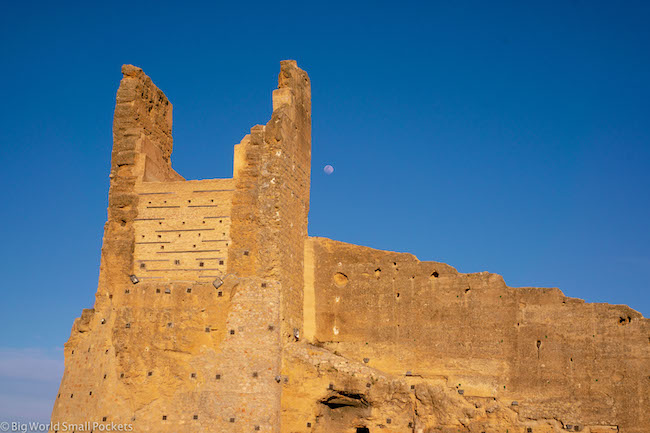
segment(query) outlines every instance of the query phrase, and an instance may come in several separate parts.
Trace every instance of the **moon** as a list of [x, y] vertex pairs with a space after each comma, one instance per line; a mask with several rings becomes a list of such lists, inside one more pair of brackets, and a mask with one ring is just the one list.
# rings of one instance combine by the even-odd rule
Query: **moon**
[[323, 170], [325, 174], [330, 175], [334, 172], [334, 170], [333, 166], [328, 164], [328, 165], [325, 166]]

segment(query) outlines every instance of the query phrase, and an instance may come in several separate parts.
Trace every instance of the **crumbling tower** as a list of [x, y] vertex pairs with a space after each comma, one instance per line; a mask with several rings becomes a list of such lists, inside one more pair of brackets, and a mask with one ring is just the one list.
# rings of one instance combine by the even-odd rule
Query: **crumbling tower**
[[282, 359], [283, 344], [298, 339], [302, 331], [302, 298], [304, 242], [307, 236], [311, 146], [310, 80], [293, 60], [282, 63], [278, 89], [273, 92], [273, 114], [268, 124], [255, 126], [236, 148], [233, 179], [185, 180], [171, 168], [172, 138], [172, 104], [141, 69], [128, 65], [122, 66], [123, 78], [117, 94], [108, 214], [103, 245], [99, 283], [94, 310], [86, 310], [75, 322], [70, 339], [65, 346], [65, 371], [51, 421], [79, 422], [98, 421], [132, 424], [137, 431], [278, 431], [281, 391], [284, 378]]

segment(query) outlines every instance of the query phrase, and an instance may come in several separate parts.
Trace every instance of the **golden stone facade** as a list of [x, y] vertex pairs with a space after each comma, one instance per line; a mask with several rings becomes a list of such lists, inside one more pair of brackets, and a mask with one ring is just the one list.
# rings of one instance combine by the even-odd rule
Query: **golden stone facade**
[[308, 235], [311, 144], [311, 97], [309, 77], [292, 61], [284, 61], [273, 97], [273, 114], [268, 124], [255, 126], [235, 148], [233, 179], [185, 180], [172, 169], [172, 105], [141, 69], [125, 64], [117, 96], [108, 213], [95, 306], [77, 318], [65, 348], [65, 370], [52, 415], [52, 424], [91, 422], [129, 424], [137, 432], [405, 433], [506, 433], [523, 432], [650, 433], [650, 321], [626, 306], [589, 303], [565, 296], [557, 289], [508, 287], [499, 275], [487, 273], [461, 274], [447, 264], [420, 261], [410, 254], [381, 251]]

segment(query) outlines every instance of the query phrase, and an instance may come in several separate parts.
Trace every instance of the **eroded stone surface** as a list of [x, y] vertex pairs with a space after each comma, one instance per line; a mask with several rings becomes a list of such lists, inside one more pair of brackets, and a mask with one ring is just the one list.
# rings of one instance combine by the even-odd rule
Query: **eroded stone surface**
[[310, 78], [292, 61], [283, 61], [277, 89], [273, 92], [273, 113], [268, 124], [254, 126], [235, 148], [233, 179], [186, 181], [172, 169], [172, 105], [140, 68], [125, 64], [117, 98], [108, 211], [96, 303], [75, 320], [65, 351], [65, 371], [52, 415], [52, 422], [130, 423], [136, 432], [344, 432], [490, 433], [583, 431], [587, 433], [650, 432], [650, 321], [626, 306], [587, 303], [564, 295], [558, 288], [509, 288], [501, 276], [489, 273], [463, 274], [446, 264], [420, 261], [412, 255], [371, 249], [307, 235], [311, 148]]

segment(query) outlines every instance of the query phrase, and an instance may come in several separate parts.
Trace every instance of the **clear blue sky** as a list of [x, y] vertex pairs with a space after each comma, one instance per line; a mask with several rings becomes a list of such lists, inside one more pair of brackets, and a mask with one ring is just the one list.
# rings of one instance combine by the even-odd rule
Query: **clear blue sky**
[[[120, 2], [5, 2], [0, 8], [0, 76], [3, 86], [0, 110], [0, 177], [5, 195], [1, 212], [0, 384], [7, 390], [0, 404], [47, 406], [59, 383], [60, 350], [81, 310], [93, 306], [98, 276], [101, 241], [106, 214], [114, 100], [123, 62], [141, 66], [174, 103], [174, 168], [187, 178], [231, 177], [233, 147], [254, 124], [266, 123], [271, 113], [271, 92], [276, 86], [280, 59], [295, 59], [311, 76], [313, 96], [313, 167], [310, 234], [385, 249], [414, 252], [421, 260], [441, 260], [464, 272], [490, 271], [501, 274], [510, 286], [553, 286], [585, 300], [627, 305], [650, 316], [650, 115], [650, 9], [646, 2], [544, 1], [540, 2], [304, 2], [144, 3]], [[30, 396], [13, 369], [27, 360], [48, 363], [24, 371], [25, 380], [37, 380], [47, 390]], [[49, 369], [52, 379], [45, 385], [28, 372]], [[321, 168], [332, 163], [336, 172], [326, 177]]]

